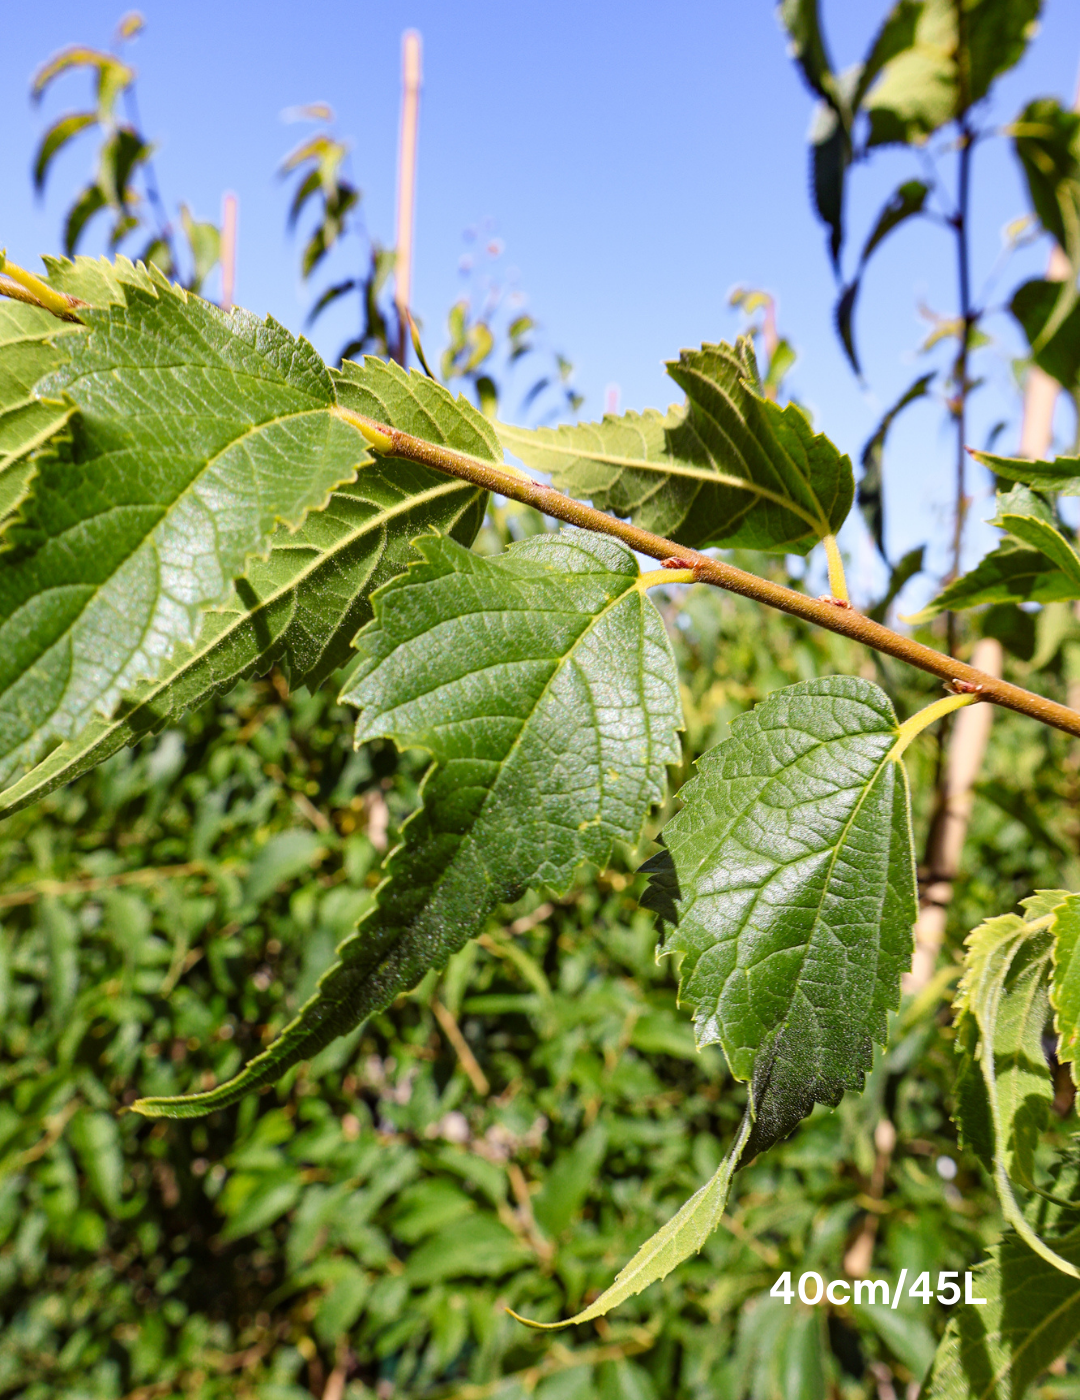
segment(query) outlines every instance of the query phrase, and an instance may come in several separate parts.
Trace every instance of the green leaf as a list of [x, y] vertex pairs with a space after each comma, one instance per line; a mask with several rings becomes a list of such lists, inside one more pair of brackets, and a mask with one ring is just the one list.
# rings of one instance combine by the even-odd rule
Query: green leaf
[[998, 494], [998, 514], [992, 522], [1030, 547], [1038, 550], [1062, 572], [1073, 587], [1080, 589], [1080, 554], [1052, 522], [1049, 513], [1027, 488], [1019, 485], [1007, 494]]
[[140, 1100], [138, 1110], [151, 1116], [199, 1116], [267, 1083], [394, 1000], [481, 931], [494, 907], [538, 886], [564, 892], [582, 861], [604, 866], [616, 841], [638, 842], [648, 810], [663, 794], [666, 766], [678, 761], [681, 714], [675, 665], [660, 615], [644, 596], [633, 555], [609, 539], [575, 532], [525, 539], [494, 560], [473, 555], [452, 541], [431, 535], [417, 542], [424, 560], [378, 592], [373, 622], [356, 638], [361, 660], [342, 699], [359, 707], [356, 743], [386, 735], [401, 748], [424, 748], [435, 760], [422, 785], [423, 806], [405, 824], [402, 844], [390, 855], [375, 907], [339, 950], [340, 961], [324, 975], [315, 994], [273, 1045], [224, 1086], [189, 1098]]
[[81, 328], [61, 321], [37, 307], [4, 298], [0, 300], [0, 523], [5, 519], [24, 497], [35, 468], [26, 467], [26, 456], [46, 442], [61, 429], [71, 415], [71, 406], [59, 400], [40, 399], [33, 394], [34, 385], [41, 377], [58, 366], [65, 357], [64, 342]]
[[[1043, 98], [1029, 102], [1013, 124], [1014, 149], [1024, 171], [1033, 208], [1043, 227], [1067, 254], [1075, 275], [1080, 257], [1080, 113], [1066, 109], [1055, 99]], [[1058, 292], [1064, 292], [1068, 289], [1063, 283]]]
[[195, 643], [202, 609], [226, 598], [249, 557], [266, 550], [277, 522], [294, 527], [337, 485], [352, 478], [367, 454], [360, 435], [336, 415], [332, 378], [310, 347], [275, 324], [238, 311], [229, 315], [172, 287], [158, 274], [131, 271], [122, 304], [84, 311], [90, 332], [65, 340], [69, 361], [37, 387], [42, 397], [68, 396], [78, 409], [70, 442], [56, 442], [42, 459], [24, 519], [8, 533], [9, 548], [0, 577], [0, 779], [37, 760], [45, 746], [73, 737], [96, 713], [107, 718], [126, 689], [159, 673], [181, 646]]
[[964, 0], [962, 7], [953, 0], [899, 0], [887, 20], [878, 44], [885, 39], [890, 55], [883, 63], [876, 57], [877, 77], [863, 101], [870, 118], [869, 147], [894, 142], [909, 144], [921, 142], [985, 97], [996, 77], [1018, 63], [1031, 37], [1042, 0]]
[[1077, 1061], [1080, 1050], [1080, 895], [1070, 894], [1055, 908], [1052, 927], [1053, 939], [1053, 971], [1050, 992], [1050, 1001], [1054, 1011], [1054, 1026], [1058, 1037], [1057, 1058], [1060, 1063], [1069, 1065], [1074, 1083], [1080, 1083], [1080, 1072]]
[[107, 197], [97, 182], [87, 185], [76, 199], [69, 210], [64, 229], [64, 249], [69, 257], [73, 256], [86, 225], [97, 213], [107, 206]]
[[811, 89], [821, 100], [815, 114], [810, 138], [811, 152], [811, 183], [818, 214], [830, 230], [830, 253], [834, 268], [838, 268], [843, 236], [843, 203], [845, 175], [851, 160], [851, 109], [843, 83], [834, 74], [825, 44], [817, 0], [782, 0], [778, 13], [788, 35], [791, 54]]
[[97, 113], [73, 113], [59, 119], [49, 127], [42, 138], [35, 160], [33, 174], [35, 190], [40, 194], [43, 190], [48, 168], [54, 156], [75, 136], [88, 127], [97, 123]]
[[855, 373], [862, 374], [854, 342], [853, 316], [863, 269], [874, 250], [897, 226], [922, 212], [930, 187], [921, 181], [913, 180], [901, 184], [883, 207], [862, 251], [858, 272], [852, 281], [842, 292], [836, 305], [835, 318], [838, 332]]
[[747, 1156], [788, 1135], [817, 1101], [835, 1106], [846, 1089], [861, 1088], [876, 1043], [885, 1042], [887, 1012], [899, 1004], [899, 978], [910, 962], [916, 901], [908, 789], [903, 765], [892, 756], [900, 733], [891, 704], [878, 686], [853, 677], [829, 677], [790, 686], [732, 722], [732, 736], [697, 760], [697, 774], [681, 791], [684, 807], [662, 832], [665, 849], [642, 867], [653, 877], [643, 901], [668, 926], [662, 952], [680, 955], [680, 1000], [693, 1007], [698, 1045], [721, 1043], [734, 1076], [750, 1082], [754, 1123]]
[[850, 462], [822, 435], [814, 434], [804, 412], [792, 403], [782, 408], [760, 396], [756, 363], [749, 341], [742, 337], [735, 347], [708, 344], [667, 364], [668, 373], [686, 393], [686, 402], [662, 415], [655, 411], [606, 417], [601, 423], [530, 430], [498, 424], [500, 442], [534, 469], [550, 473], [556, 487], [629, 519], [637, 525], [694, 548], [717, 544], [806, 554], [822, 536], [836, 532], [849, 510], [855, 490]]
[[95, 1195], [111, 1216], [120, 1214], [124, 1160], [116, 1118], [112, 1114], [82, 1109], [77, 1113], [68, 1130], [69, 1138]]
[[[268, 560], [252, 560], [225, 600], [204, 615], [195, 643], [178, 647], [157, 678], [127, 690], [110, 718], [95, 717], [0, 796], [0, 818], [23, 808], [127, 746], [175, 721], [183, 712], [232, 687], [241, 678], [279, 664], [292, 686], [316, 687], [351, 658], [353, 637], [371, 617], [370, 595], [416, 559], [409, 542], [429, 529], [443, 530], [464, 545], [471, 544], [483, 520], [487, 493], [412, 463], [366, 457], [354, 481], [335, 490], [324, 509], [311, 513], [295, 533], [280, 526], [272, 537]], [[344, 404], [411, 430], [421, 425], [432, 440], [499, 461], [502, 453], [488, 424], [462, 397], [455, 401], [444, 389], [371, 359], [362, 367], [349, 365], [336, 379], [336, 392]]]
[[957, 611], [986, 604], [1031, 601], [1046, 603], [1080, 598], [1080, 589], [1042, 551], [1006, 539], [971, 571], [950, 584], [929, 604], [917, 613], [903, 619], [910, 623], [922, 623], [949, 609]]
[[605, 1126], [599, 1122], [593, 1124], [568, 1151], [559, 1156], [545, 1178], [543, 1187], [533, 1202], [534, 1217], [549, 1237], [556, 1238], [568, 1229], [595, 1184], [606, 1154], [608, 1135]]
[[427, 1286], [448, 1278], [465, 1277], [496, 1277], [522, 1265], [530, 1253], [507, 1227], [488, 1213], [476, 1213], [454, 1222], [416, 1248], [405, 1264], [405, 1277], [416, 1287]]
[[[1059, 312], [1064, 284], [1037, 278], [1022, 284], [1014, 294], [1009, 309], [1020, 323], [1030, 346], [1033, 362], [1070, 392], [1075, 392], [1080, 385], [1080, 305], [1073, 304], [1063, 317]], [[1051, 323], [1056, 318], [1056, 330]]]
[[1014, 148], [1025, 173], [1032, 205], [1044, 229], [1052, 235], [1069, 260], [1070, 274], [1028, 310], [1043, 324], [1030, 344], [1037, 361], [1062, 332], [1066, 342], [1051, 353], [1052, 361], [1075, 357], [1076, 326], [1067, 324], [1077, 302], [1077, 277], [1080, 273], [1080, 114], [1063, 109], [1055, 99], [1037, 99], [1026, 106], [1013, 126]]
[[[1008, 1232], [999, 1245], [988, 1251], [989, 1259], [973, 1272], [973, 1295], [987, 1300], [985, 1306], [958, 1306], [953, 1313], [937, 1353], [928, 1391], [928, 1400], [1021, 1400], [1031, 1383], [1080, 1336], [1080, 1289], [1073, 1279], [1038, 1257], [1024, 1242]], [[1062, 1256], [1073, 1264], [1080, 1264], [1080, 1242], [1072, 1235], [1055, 1246]]]
[[957, 1086], [957, 1122], [966, 1141], [982, 1156], [992, 1174], [1005, 1219], [1032, 1250], [1056, 1268], [1075, 1273], [1074, 1268], [1039, 1237], [1023, 1215], [1012, 1189], [1013, 1180], [1034, 1190], [1035, 1149], [1053, 1098], [1053, 1087], [1041, 1040], [1048, 1020], [1054, 909], [1068, 896], [1065, 890], [1040, 891], [1022, 902], [1024, 916], [1011, 914], [989, 919], [968, 935], [965, 972], [954, 1003], [957, 1025], [956, 1047], [962, 1063]]
[[1037, 490], [1054, 492], [1067, 496], [1080, 495], [1080, 457], [1059, 457], [1049, 462], [999, 457], [985, 452], [972, 452], [974, 458], [1000, 477], [1025, 484]]
[[863, 473], [858, 486], [858, 504], [881, 556], [888, 562], [888, 557], [884, 541], [885, 534], [882, 468], [885, 444], [893, 422], [912, 403], [925, 396], [936, 374], [932, 372], [916, 379], [883, 416], [874, 433], [864, 447], [861, 458]]
[[510, 1314], [534, 1329], [549, 1331], [588, 1321], [603, 1316], [622, 1302], [667, 1276], [681, 1262], [700, 1250], [719, 1224], [725, 1209], [733, 1176], [751, 1132], [752, 1116], [747, 1111], [733, 1146], [711, 1179], [695, 1193], [665, 1225], [644, 1244], [617, 1276], [613, 1284], [592, 1303], [573, 1317], [553, 1323], [541, 1323], [523, 1317], [509, 1309]]

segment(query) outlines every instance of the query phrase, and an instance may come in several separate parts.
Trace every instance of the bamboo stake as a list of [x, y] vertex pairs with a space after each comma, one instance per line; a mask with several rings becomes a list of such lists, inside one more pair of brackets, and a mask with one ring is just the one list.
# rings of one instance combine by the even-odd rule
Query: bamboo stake
[[238, 197], [233, 192], [227, 192], [223, 197], [222, 228], [220, 246], [220, 256], [222, 281], [221, 310], [230, 311], [234, 304], [238, 215]]
[[416, 156], [418, 129], [422, 41], [418, 30], [407, 30], [403, 37], [403, 84], [399, 154], [395, 284], [395, 300], [398, 312], [399, 336], [396, 359], [404, 368], [407, 355], [407, 336], [411, 298], [412, 252], [414, 223]]

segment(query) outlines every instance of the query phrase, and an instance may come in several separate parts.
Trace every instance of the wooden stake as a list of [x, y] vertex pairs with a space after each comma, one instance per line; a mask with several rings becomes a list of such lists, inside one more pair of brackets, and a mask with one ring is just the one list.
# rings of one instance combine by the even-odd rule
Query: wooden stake
[[226, 311], [230, 311], [234, 303], [238, 212], [238, 197], [233, 192], [228, 192], [223, 196], [222, 227], [220, 246], [220, 256], [222, 280], [221, 308]]
[[401, 121], [399, 155], [395, 282], [395, 300], [398, 312], [399, 335], [396, 359], [404, 368], [406, 362], [408, 341], [408, 312], [410, 308], [415, 192], [416, 156], [418, 128], [422, 41], [419, 31], [409, 30], [403, 35], [402, 52], [403, 60]]

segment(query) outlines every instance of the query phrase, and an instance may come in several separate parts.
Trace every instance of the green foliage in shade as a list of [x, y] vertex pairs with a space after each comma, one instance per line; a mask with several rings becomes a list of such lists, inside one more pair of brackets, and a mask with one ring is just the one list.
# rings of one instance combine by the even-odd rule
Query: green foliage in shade
[[885, 539], [884, 497], [882, 476], [885, 444], [894, 421], [912, 403], [926, 396], [935, 375], [930, 373], [917, 378], [883, 416], [873, 434], [864, 447], [861, 457], [863, 473], [858, 486], [858, 504], [868, 528], [883, 559], [888, 560]]
[[375, 908], [346, 942], [312, 998], [272, 1046], [225, 1086], [184, 1099], [143, 1099], [135, 1107], [150, 1116], [198, 1116], [237, 1100], [380, 1010], [477, 935], [495, 906], [538, 886], [564, 891], [582, 862], [604, 865], [616, 842], [637, 843], [650, 807], [662, 796], [667, 765], [677, 762], [681, 711], [674, 660], [661, 618], [640, 590], [635, 558], [615, 542], [576, 532], [523, 541], [495, 560], [482, 559], [445, 538], [425, 537], [418, 544], [424, 559], [376, 595], [376, 617], [357, 640], [360, 660], [343, 698], [360, 709], [355, 742], [390, 736], [400, 749], [423, 748], [434, 760], [422, 788], [423, 805], [404, 827], [402, 844], [391, 854]]
[[870, 119], [869, 145], [919, 142], [962, 115], [985, 96], [996, 78], [1020, 61], [1041, 8], [1040, 0], [965, 0], [960, 6], [952, 0], [897, 0], [878, 39], [877, 77], [863, 100]]
[[836, 532], [849, 512], [855, 490], [850, 462], [822, 435], [814, 433], [803, 411], [792, 403], [782, 408], [761, 396], [757, 370], [749, 340], [741, 339], [734, 350], [725, 344], [706, 345], [667, 364], [668, 373], [686, 393], [686, 402], [667, 411], [606, 417], [601, 423], [529, 430], [499, 424], [500, 442], [533, 469], [549, 473], [559, 488], [688, 547], [723, 545], [805, 554], [825, 535]]
[[1070, 601], [1080, 597], [1080, 589], [1040, 550], [1006, 539], [972, 570], [950, 584], [919, 612], [903, 619], [911, 623], [922, 623], [946, 611], [957, 611], [988, 604], [1032, 601], [1042, 603]]
[[662, 951], [682, 955], [680, 999], [693, 1007], [699, 1046], [720, 1042], [735, 1076], [751, 1083], [754, 1125], [745, 1153], [750, 1156], [789, 1134], [816, 1102], [836, 1104], [846, 1089], [861, 1088], [876, 1043], [885, 1042], [887, 1012], [899, 1004], [899, 978], [910, 962], [916, 901], [908, 786], [902, 763], [891, 756], [899, 731], [891, 703], [875, 684], [852, 677], [831, 677], [789, 686], [732, 723], [732, 736], [698, 760], [696, 776], [682, 789], [683, 809], [663, 830], [664, 850], [645, 865], [653, 881], [643, 901], [668, 926]]
[[1080, 1075], [1077, 1062], [1080, 1049], [1080, 895], [1070, 894], [1054, 909], [1053, 931], [1054, 937], [1052, 956], [1053, 967], [1049, 999], [1054, 1010], [1054, 1025], [1058, 1037], [1057, 1048], [1058, 1062], [1069, 1065], [1075, 1085]]
[[239, 311], [229, 315], [172, 287], [158, 273], [129, 270], [122, 283], [123, 303], [85, 311], [90, 333], [66, 338], [69, 360], [37, 389], [49, 398], [65, 395], [77, 406], [70, 443], [59, 443], [40, 460], [33, 495], [13, 531], [0, 587], [0, 775], [7, 777], [38, 758], [44, 745], [73, 737], [96, 713], [107, 717], [125, 690], [166, 667], [179, 646], [195, 642], [201, 610], [225, 598], [250, 557], [266, 550], [276, 524], [299, 526], [309, 509], [323, 505], [334, 487], [352, 478], [366, 453], [360, 436], [331, 412], [335, 400], [332, 379], [312, 349], [276, 324]]
[[51, 401], [34, 396], [33, 387], [39, 379], [60, 364], [64, 357], [64, 343], [79, 327], [61, 321], [37, 307], [4, 298], [0, 300], [0, 526], [24, 497], [34, 470], [26, 461], [27, 456], [62, 428], [71, 414], [71, 406], [59, 400]]
[[[1009, 1233], [989, 1253], [989, 1259], [974, 1272], [973, 1295], [987, 1300], [985, 1306], [957, 1306], [938, 1351], [927, 1393], [930, 1400], [1018, 1400], [1038, 1376], [1080, 1336], [1080, 1285], [1073, 1279], [1033, 1253], [1017, 1235]], [[1080, 1242], [1072, 1236], [1054, 1246], [1073, 1266], [1080, 1264]]]

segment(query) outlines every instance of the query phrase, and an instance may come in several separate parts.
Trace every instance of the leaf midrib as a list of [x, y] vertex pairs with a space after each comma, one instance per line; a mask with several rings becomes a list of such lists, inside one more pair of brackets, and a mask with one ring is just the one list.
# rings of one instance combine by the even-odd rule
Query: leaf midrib
[[[674, 462], [659, 463], [586, 449], [573, 448], [544, 441], [541, 448], [546, 452], [553, 452], [561, 456], [583, 458], [603, 464], [664, 475], [685, 477], [706, 484], [726, 486], [741, 490], [765, 500], [769, 500], [803, 519], [816, 533], [820, 533], [822, 522], [791, 499], [749, 480], [713, 470], [684, 466]], [[511, 447], [514, 442], [535, 441], [527, 431], [499, 424], [498, 431], [500, 439], [507, 438]], [[712, 455], [706, 446], [706, 450], [712, 462]]]
[[[149, 545], [157, 553], [157, 546], [154, 542], [154, 537], [164, 524], [168, 522], [181, 503], [194, 489], [194, 484], [202, 480], [216, 462], [236, 445], [255, 433], [275, 424], [326, 410], [304, 410], [270, 419], [252, 425], [241, 434], [233, 439], [205, 462], [196, 473], [189, 477], [186, 484], [163, 510], [151, 529], [137, 538], [129, 549], [122, 553], [110, 573], [100, 583], [87, 585], [88, 589], [87, 595], [79, 611], [71, 617], [61, 636], [68, 636], [78, 624], [87, 609], [96, 599], [102, 591], [111, 585], [122, 568], [142, 549]], [[138, 649], [144, 645], [148, 631], [152, 629], [154, 616], [152, 613], [146, 627], [142, 629], [135, 644], [128, 647], [128, 658]], [[99, 518], [117, 508], [110, 505], [107, 509], [96, 516], [82, 517], [75, 524], [75, 528], [82, 528], [91, 520]], [[160, 576], [160, 557], [155, 572], [157, 579], [157, 586], [154, 594], [155, 608], [162, 595]], [[248, 551], [247, 557], [252, 558], [261, 556], [267, 557], [268, 552], [256, 548]], [[47, 543], [51, 543], [64, 539], [64, 534], [49, 537]], [[59, 635], [52, 644], [53, 646], [62, 639]], [[294, 528], [299, 528], [303, 518]], [[329, 495], [336, 488], [330, 488]], [[197, 612], [206, 609], [195, 608]], [[215, 521], [215, 538], [217, 533]], [[7, 694], [6, 690], [0, 694]]]
[[[799, 968], [794, 980], [795, 986], [787, 1000], [788, 1009], [773, 1031], [774, 1038], [787, 1023], [807, 954], [821, 918], [822, 906], [827, 895], [836, 861], [852, 824], [871, 790], [881, 775], [885, 765], [890, 761], [891, 745], [867, 782], [832, 848], [822, 892], [814, 916], [814, 923], [802, 945]], [[746, 814], [761, 798], [762, 788], [726, 824], [723, 835], [698, 862], [695, 872], [695, 879], [721, 841], [727, 839]], [[831, 741], [819, 738], [815, 744], [799, 755], [795, 762], [800, 763], [810, 755], [826, 747]], [[737, 930], [736, 942], [745, 930], [747, 920], [757, 905], [760, 894], [760, 887], [750, 909]], [[795, 765], [790, 764], [767, 776], [766, 785]], [[776, 873], [790, 863], [777, 861], [767, 883], [773, 879]], [[883, 733], [887, 731], [864, 731], [868, 733]]]
[[[453, 479], [415, 495], [405, 497], [393, 507], [370, 517], [345, 535], [328, 550], [316, 550], [315, 557], [286, 583], [262, 599], [256, 608], [238, 612], [223, 605], [208, 608], [203, 611], [221, 616], [231, 612], [235, 619], [205, 647], [193, 653], [183, 665], [157, 681], [148, 692], [138, 698], [136, 710], [150, 704], [186, 674], [223, 645], [236, 630], [298, 589], [307, 578], [327, 562], [346, 550], [369, 533], [377, 530], [414, 507], [462, 490], [462, 484]], [[134, 711], [130, 711], [122, 718], [111, 721], [94, 742], [96, 747], [121, 727]], [[17, 787], [17, 782], [4, 793], [0, 793], [0, 817], [6, 815], [4, 799]], [[295, 542], [287, 547], [298, 549], [302, 546]], [[277, 550], [272, 546], [271, 555]]]
[[[469, 828], [463, 835], [452, 857], [430, 886], [433, 895], [448, 876], [462, 845], [474, 839], [475, 831], [485, 814], [503, 774], [520, 744], [530, 724], [541, 707], [556, 678], [571, 664], [580, 645], [593, 631], [602, 619], [634, 592], [638, 592], [636, 578], [628, 578], [626, 588], [612, 599], [598, 612], [590, 616], [584, 628], [569, 648], [556, 663], [527, 714], [522, 718], [518, 731], [502, 759], [495, 760], [497, 771]], [[366, 732], [369, 737], [374, 737], [369, 727]], [[425, 908], [430, 902], [430, 897], [425, 903]], [[427, 748], [420, 743], [417, 747]]]

